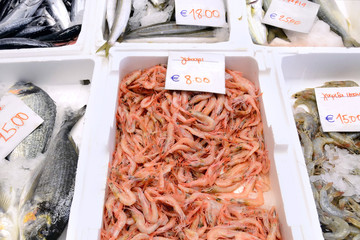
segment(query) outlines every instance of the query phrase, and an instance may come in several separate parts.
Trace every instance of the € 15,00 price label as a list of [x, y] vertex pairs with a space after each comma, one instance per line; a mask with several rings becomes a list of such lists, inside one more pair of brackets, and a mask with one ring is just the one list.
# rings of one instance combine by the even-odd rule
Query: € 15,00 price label
[[225, 56], [221, 54], [198, 53], [184, 52], [173, 52], [169, 54], [165, 86], [165, 89], [174, 90], [197, 91], [225, 94]]
[[8, 94], [10, 95], [6, 95], [0, 99], [0, 158], [4, 158], [26, 137], [42, 123], [44, 120], [40, 117], [31, 109], [20, 99], [12, 94]]
[[262, 21], [263, 23], [275, 26], [281, 28], [295, 31], [305, 33], [309, 33], [313, 25], [319, 9], [320, 5], [306, 0], [272, 0], [272, 1]]
[[175, 15], [177, 24], [190, 25], [208, 26], [217, 27], [225, 27], [227, 26], [225, 18], [225, 10], [224, 1], [222, 0], [175, 0]]
[[360, 111], [359, 107], [360, 103], [360, 87], [345, 87], [341, 88], [315, 88], [316, 99], [318, 108], [321, 125], [324, 132], [335, 132], [360, 131]]

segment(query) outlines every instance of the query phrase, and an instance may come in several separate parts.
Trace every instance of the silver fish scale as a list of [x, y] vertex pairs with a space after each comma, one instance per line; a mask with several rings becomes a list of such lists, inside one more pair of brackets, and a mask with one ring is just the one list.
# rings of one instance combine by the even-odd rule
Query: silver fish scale
[[[30, 90], [28, 95], [25, 91], [23, 95], [21, 92], [18, 95], [25, 104], [29, 107], [45, 121], [21, 142], [12, 152], [8, 157], [9, 160], [16, 158], [20, 158], [29, 159], [35, 158], [39, 153], [44, 153], [46, 149], [52, 134], [55, 122], [56, 114], [56, 106], [54, 102], [46, 92], [36, 86], [29, 83], [20, 84], [20, 86], [16, 85], [20, 91], [24, 91]], [[30, 85], [27, 87], [23, 84]]]

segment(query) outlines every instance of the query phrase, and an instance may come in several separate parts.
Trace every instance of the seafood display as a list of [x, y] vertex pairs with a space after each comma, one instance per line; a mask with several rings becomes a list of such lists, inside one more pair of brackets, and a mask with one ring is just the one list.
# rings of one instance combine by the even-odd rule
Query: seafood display
[[43, 118], [44, 122], [27, 137], [4, 159], [0, 161], [1, 172], [0, 177], [0, 239], [57, 239], [63, 232], [67, 224], [69, 217], [74, 188], [78, 157], [78, 151], [70, 135], [72, 128], [85, 113], [85, 107], [75, 111], [67, 110], [60, 126], [55, 126], [55, 119], [59, 118], [57, 108], [54, 101], [44, 90], [29, 82], [18, 81], [8, 91], [18, 96], [29, 107]]
[[85, 4], [85, 0], [26, 0], [22, 1], [14, 0], [2, 0], [0, 3], [0, 49], [12, 49], [27, 48], [46, 47], [61, 46], [71, 44], [75, 42], [81, 30], [81, 25]]
[[316, 20], [310, 33], [301, 33], [285, 30], [268, 25], [262, 24], [262, 20], [266, 12], [270, 5], [271, 0], [246, 0], [249, 30], [252, 39], [255, 44], [275, 46], [331, 46], [360, 47], [359, 39], [357, 39], [353, 36], [356, 29], [352, 29], [351, 21], [346, 17], [345, 13], [341, 10], [336, 0], [312, 0], [312, 2], [319, 4], [318, 20]]
[[228, 28], [224, 27], [209, 27], [186, 25], [177, 25], [175, 22], [175, 0], [154, 1], [144, 0], [107, 0], [106, 15], [106, 25], [104, 30], [104, 34], [106, 41], [98, 50], [98, 52], [105, 50], [105, 54], [108, 55], [109, 49], [117, 42], [144, 42], [148, 41], [155, 42], [160, 38], [167, 38], [171, 42], [183, 42], [178, 39], [191, 38], [191, 42], [204, 42], [225, 41], [228, 36]]
[[[309, 88], [292, 95], [296, 100], [294, 104], [295, 120], [309, 176], [320, 221], [325, 239], [360, 239], [360, 192], [358, 187], [359, 177], [359, 168], [358, 164], [360, 151], [359, 133], [323, 132], [321, 127], [316, 103], [315, 92], [313, 88]], [[325, 83], [320, 87], [351, 87], [358, 86], [357, 82], [349, 81], [334, 81]]]
[[134, 71], [125, 76], [119, 83], [118, 102], [116, 114], [116, 142], [113, 157], [109, 164], [106, 195], [104, 205], [101, 239], [270, 239], [281, 239], [278, 217], [274, 207], [264, 205], [265, 200], [263, 193], [270, 190], [270, 182], [269, 175], [270, 163], [264, 141], [259, 99], [259, 89], [240, 72], [226, 69], [226, 95], [219, 94], [165, 90], [166, 65], [156, 65], [150, 68]]

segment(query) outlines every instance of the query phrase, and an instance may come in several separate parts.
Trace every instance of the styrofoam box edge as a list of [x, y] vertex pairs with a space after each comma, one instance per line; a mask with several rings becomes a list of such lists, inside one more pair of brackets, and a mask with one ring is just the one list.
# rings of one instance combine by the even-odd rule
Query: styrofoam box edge
[[[158, 42], [128, 43], [127, 42], [117, 43], [111, 48], [110, 52], [142, 50], [167, 50], [178, 49], [182, 50], [187, 49], [187, 50], [196, 49], [223, 50], [232, 50], [243, 51], [248, 49], [251, 43], [246, 23], [245, 1], [233, 0], [225, 0], [227, 12], [227, 20], [230, 30], [229, 40], [224, 42], [206, 43], [196, 43], [186, 42], [187, 40], [185, 37], [180, 43]], [[106, 1], [98, 1], [97, 6], [98, 12], [97, 10], [98, 15], [95, 19], [102, 19], [95, 25], [96, 31], [95, 38], [96, 40], [94, 52], [105, 42], [102, 31], [103, 31], [105, 25]]]
[[[75, 44], [58, 47], [42, 48], [30, 48], [18, 49], [4, 50], [0, 50], [0, 58], [16, 58], [46, 56], [64, 56], [68, 55], [89, 54], [91, 49], [94, 44], [94, 33], [95, 31], [93, 27], [94, 22], [101, 21], [94, 18], [97, 14], [96, 13], [96, 8], [95, 1], [90, 0], [86, 0], [85, 4], [85, 8], [82, 22], [82, 26], [81, 31]], [[104, 0], [100, 2], [105, 2]]]
[[[272, 184], [272, 190], [266, 194], [267, 204], [275, 206], [279, 215], [283, 237], [285, 239], [318, 239], [316, 229], [313, 228], [313, 222], [311, 218], [312, 210], [303, 201], [306, 190], [303, 185], [301, 174], [291, 144], [292, 144], [290, 136], [284, 141], [281, 137], [286, 135], [288, 131], [286, 123], [280, 130], [278, 120], [279, 116], [286, 122], [286, 117], [281, 106], [280, 92], [276, 84], [274, 68], [270, 68], [261, 63], [259, 68], [254, 53], [226, 53], [226, 68], [242, 71], [245, 77], [255, 82], [262, 92], [261, 108], [263, 121], [265, 138], [272, 165], [270, 176]], [[92, 139], [87, 147], [89, 151], [86, 156], [88, 159], [86, 173], [84, 177], [81, 195], [78, 195], [74, 203], [77, 210], [76, 217], [72, 218], [71, 226], [77, 229], [68, 229], [69, 239], [85, 239], [92, 240], [99, 239], [100, 235], [108, 169], [108, 164], [112, 157], [116, 129], [115, 118], [118, 85], [120, 80], [128, 73], [134, 70], [167, 62], [168, 52], [164, 51], [156, 52], [129, 52], [115, 55], [111, 60], [107, 79], [103, 78], [100, 89], [93, 94], [104, 94], [92, 97], [101, 101], [102, 105], [96, 115], [102, 115], [91, 122]], [[274, 117], [274, 110], [278, 115]]]

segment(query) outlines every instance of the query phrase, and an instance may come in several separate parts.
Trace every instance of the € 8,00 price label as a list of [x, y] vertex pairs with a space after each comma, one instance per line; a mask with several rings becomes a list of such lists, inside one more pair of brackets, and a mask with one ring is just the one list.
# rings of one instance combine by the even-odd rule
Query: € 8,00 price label
[[305, 33], [309, 33], [313, 25], [319, 9], [320, 5], [306, 0], [272, 0], [272, 1], [262, 21], [263, 23], [275, 26], [281, 28], [295, 31]]
[[222, 0], [175, 0], [175, 15], [177, 24], [190, 25], [210, 26], [215, 27], [225, 27], [227, 26], [225, 18], [225, 10], [224, 1]]
[[20, 99], [14, 95], [10, 94], [6, 95], [0, 99], [0, 158], [4, 158], [26, 137], [43, 122], [43, 119], [40, 117], [31, 109]]
[[173, 52], [169, 54], [166, 78], [165, 89], [174, 90], [198, 91], [205, 92], [209, 92], [225, 94], [225, 56], [221, 54], [198, 53], [184, 52]]
[[343, 88], [315, 88], [316, 99], [318, 108], [321, 125], [324, 132], [337, 132], [356, 131], [360, 131], [360, 110], [358, 106], [360, 105], [360, 87], [345, 87]]

